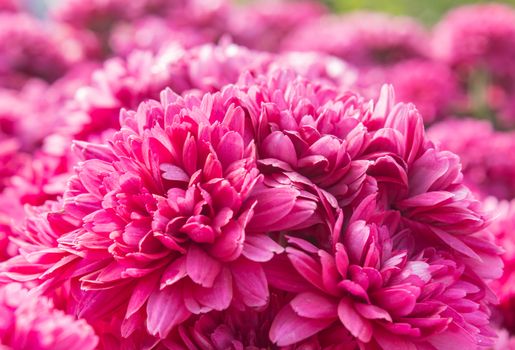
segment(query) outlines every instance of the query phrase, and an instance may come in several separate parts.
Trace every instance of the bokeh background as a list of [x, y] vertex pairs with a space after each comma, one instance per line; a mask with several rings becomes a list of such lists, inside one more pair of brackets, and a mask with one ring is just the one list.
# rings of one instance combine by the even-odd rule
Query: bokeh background
[[[417, 18], [429, 25], [435, 23], [441, 16], [444, 13], [450, 9], [464, 4], [475, 3], [488, 3], [489, 1], [451, 0], [434, 0], [430, 1], [410, 0], [394, 0], [390, 1], [386, 0], [319, 0], [335, 12], [345, 12], [359, 10], [367, 10], [385, 12], [398, 15], [409, 15]], [[59, 2], [59, 0], [26, 0], [26, 3], [30, 5], [34, 13], [44, 17], [49, 8]], [[505, 3], [514, 6], [515, 0], [506, 0], [502, 1], [497, 1], [497, 3]], [[240, 0], [240, 2], [251, 2], [247, 0]]]
[[[427, 24], [434, 24], [441, 16], [441, 15], [450, 9], [464, 4], [473, 3], [488, 3], [488, 1], [446, 0], [419, 1], [415, 0], [401, 0], [387, 1], [383, 0], [379, 1], [369, 0], [328, 0], [324, 1], [333, 11], [341, 12], [356, 10], [363, 10], [380, 11], [400, 15], [407, 15], [415, 17]], [[515, 0], [506, 0], [504, 1], [497, 1], [497, 3], [506, 3], [511, 5], [515, 5]]]

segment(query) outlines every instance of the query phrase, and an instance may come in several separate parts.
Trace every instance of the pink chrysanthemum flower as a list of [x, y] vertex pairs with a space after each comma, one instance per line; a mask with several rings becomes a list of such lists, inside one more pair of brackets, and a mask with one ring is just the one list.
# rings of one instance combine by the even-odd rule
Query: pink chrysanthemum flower
[[[228, 3], [224, 0], [207, 1], [201, 0], [184, 0], [178, 1], [156, 0], [137, 0], [128, 2], [123, 0], [94, 0], [85, 2], [80, 0], [68, 0], [60, 2], [52, 11], [52, 17], [59, 22], [64, 22], [78, 29], [94, 33], [98, 41], [102, 45], [103, 53], [109, 55], [113, 50], [113, 40], [118, 45], [124, 45], [124, 43], [116, 42], [125, 38], [112, 38], [113, 32], [118, 36], [116, 27], [128, 28], [136, 25], [139, 35], [148, 35], [149, 32], [141, 28], [141, 25], [132, 23], [147, 16], [159, 16], [165, 21], [154, 27], [160, 29], [161, 33], [181, 35], [181, 30], [187, 33], [193, 34], [197, 32], [202, 36], [211, 40], [217, 39], [221, 34], [225, 25], [225, 17], [228, 10]], [[164, 30], [165, 22], [170, 26], [169, 30]], [[137, 43], [142, 44], [142, 37]], [[147, 24], [146, 20], [142, 24]], [[188, 42], [187, 38], [182, 38]]]
[[327, 9], [319, 3], [311, 1], [301, 1], [293, 2], [281, 0], [268, 0], [256, 2], [233, 8], [229, 18], [229, 22], [226, 30], [233, 38], [236, 43], [253, 49], [263, 50], [275, 52], [279, 49], [282, 41], [286, 36], [297, 28], [307, 24], [320, 17], [327, 12]]
[[[12, 236], [13, 229], [12, 225], [22, 222], [24, 215], [23, 205], [27, 204], [34, 205], [42, 205], [46, 200], [54, 199], [63, 193], [66, 180], [74, 162], [69, 152], [70, 144], [57, 144], [49, 139], [49, 135], [55, 132], [56, 126], [61, 124], [62, 119], [62, 108], [73, 96], [78, 86], [87, 82], [87, 77], [93, 69], [88, 66], [80, 65], [71, 70], [62, 78], [50, 85], [38, 80], [32, 80], [26, 83], [20, 91], [5, 89], [0, 89], [0, 142], [2, 146], [0, 169], [0, 231], [3, 238]], [[4, 257], [12, 255], [15, 250], [8, 248]]]
[[488, 112], [493, 115], [501, 125], [512, 128], [515, 124], [515, 109], [511, 108], [512, 104], [512, 97], [515, 93], [515, 69], [512, 63], [515, 59], [515, 10], [507, 5], [497, 4], [481, 4], [460, 7], [449, 12], [445, 18], [436, 25], [433, 36], [433, 48], [434, 56], [452, 67], [457, 73], [466, 91], [470, 95], [468, 103], [462, 107], [469, 113], [474, 113], [482, 117]]
[[[384, 90], [375, 110], [352, 95], [338, 96], [334, 91], [317, 87], [287, 74], [279, 74], [251, 89], [258, 92], [252, 100], [250, 115], [260, 116], [257, 144], [264, 172], [277, 178], [301, 184], [327, 200], [324, 207], [329, 230], [311, 229], [286, 233], [286, 256], [275, 259], [267, 269], [269, 281], [274, 287], [293, 293], [292, 300], [275, 318], [270, 331], [270, 339], [279, 346], [294, 345], [321, 331], [331, 334], [349, 332], [362, 347], [385, 349], [420, 346], [444, 349], [448, 340], [468, 348], [491, 344], [492, 331], [488, 328], [489, 304], [496, 300], [484, 281], [497, 277], [501, 272], [497, 249], [481, 232], [486, 223], [478, 204], [462, 184], [458, 158], [451, 153], [437, 150], [425, 137], [421, 118], [411, 105], [395, 105], [390, 91]], [[266, 114], [260, 113], [259, 105], [266, 106]], [[491, 261], [492, 269], [485, 267], [483, 261]]]
[[515, 156], [511, 150], [515, 147], [515, 133], [494, 131], [490, 122], [471, 119], [451, 120], [443, 121], [431, 127], [428, 132], [431, 139], [440, 144], [442, 148], [447, 149], [459, 155], [463, 166], [464, 179], [468, 186], [482, 197], [494, 196], [500, 199], [510, 199], [515, 198], [515, 184], [513, 180], [515, 176]]
[[23, 85], [28, 78], [39, 78], [49, 82], [54, 81], [65, 74], [72, 65], [81, 62], [87, 54], [87, 48], [81, 43], [88, 38], [78, 38], [73, 31], [63, 26], [56, 25], [52, 26], [26, 14], [0, 13], [0, 86], [17, 88]]
[[[75, 145], [86, 160], [77, 167], [77, 175], [70, 180], [64, 196], [64, 211], [79, 223], [78, 228], [60, 236], [58, 242], [63, 251], [74, 252], [57, 263], [65, 270], [79, 268], [73, 274], [82, 278], [74, 280], [83, 290], [76, 295], [75, 314], [93, 321], [121, 307], [125, 315], [121, 333], [127, 338], [138, 328], [145, 327], [150, 335], [165, 339], [170, 331], [192, 315], [225, 309], [232, 304], [258, 307], [266, 305], [268, 298], [267, 282], [261, 264], [283, 248], [264, 233], [271, 231], [309, 226], [316, 220], [316, 200], [302, 191], [269, 179], [265, 181], [257, 168], [255, 144], [246, 135], [243, 110], [231, 104], [232, 94], [205, 95], [202, 100], [191, 96], [184, 99], [169, 91], [163, 93], [161, 103], [150, 101], [142, 104], [136, 112], [123, 113], [121, 118], [122, 128], [113, 138], [109, 146]], [[52, 261], [58, 255], [50, 253], [45, 262]], [[113, 294], [119, 294], [116, 304], [111, 302]], [[163, 313], [163, 308], [173, 308], [175, 312]]]
[[[49, 211], [44, 208], [26, 229], [30, 241], [20, 245], [21, 255], [4, 263], [2, 278], [43, 283], [37, 289], [49, 292], [67, 280], [71, 285], [70, 309], [102, 331], [137, 348], [147, 344], [177, 349], [176, 343], [194, 349], [215, 341], [232, 343], [236, 349], [246, 346], [295, 349], [337, 346], [377, 349], [410, 348], [445, 349], [450, 342], [468, 348], [492, 345], [493, 332], [489, 326], [489, 305], [496, 299], [485, 283], [501, 274], [498, 252], [482, 230], [487, 222], [462, 180], [457, 156], [438, 149], [425, 137], [422, 120], [414, 106], [394, 103], [392, 90], [385, 88], [376, 104], [322, 83], [313, 83], [290, 70], [277, 70], [257, 77], [248, 71], [237, 84], [224, 87], [219, 93], [178, 95], [168, 90], [161, 94], [161, 102], [149, 101], [120, 116], [121, 128], [104, 146], [79, 141], [74, 147], [84, 160], [68, 183], [62, 203]], [[243, 311], [250, 323], [258, 321], [262, 327], [236, 327], [233, 311]], [[269, 340], [254, 341], [265, 332]], [[278, 306], [273, 302], [278, 293], [281, 297]], [[204, 335], [210, 339], [197, 345]]]
[[515, 12], [510, 6], [499, 4], [482, 4], [463, 6], [450, 11], [444, 19], [435, 26], [433, 37], [433, 49], [435, 57], [461, 70], [474, 69], [486, 69], [496, 74], [505, 74], [507, 69], [513, 74], [513, 69], [510, 64], [515, 56]]
[[359, 12], [337, 17], [333, 16], [324, 17], [319, 20], [311, 22], [301, 27], [286, 38], [283, 44], [283, 49], [308, 50], [323, 52], [334, 55], [360, 67], [365, 67], [389, 65], [407, 59], [424, 57], [428, 54], [426, 44], [427, 40], [425, 31], [418, 23], [411, 19], [402, 17], [394, 17], [377, 13], [363, 13]]
[[0, 349], [25, 350], [55, 350], [59, 349], [66, 350], [95, 350], [98, 340], [91, 327], [83, 320], [76, 320], [71, 316], [55, 309], [51, 301], [47, 299], [33, 295], [19, 284], [12, 283], [0, 287], [0, 312], [2, 316], [0, 322]]
[[26, 163], [30, 162], [31, 154], [39, 149], [44, 138], [53, 131], [53, 126], [55, 119], [51, 112], [56, 112], [52, 108], [52, 103], [46, 98], [51, 96], [52, 93], [48, 92], [48, 85], [37, 81], [33, 81], [25, 85], [21, 91], [0, 88], [0, 143], [2, 143], [0, 155], [0, 191], [9, 185], [10, 177], [17, 174], [22, 174]]

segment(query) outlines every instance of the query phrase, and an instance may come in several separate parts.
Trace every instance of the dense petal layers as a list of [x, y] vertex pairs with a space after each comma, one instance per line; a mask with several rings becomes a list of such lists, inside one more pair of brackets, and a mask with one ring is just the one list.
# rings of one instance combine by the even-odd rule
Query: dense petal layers
[[33, 349], [37, 350], [64, 349], [95, 349], [99, 339], [95, 336], [92, 328], [83, 320], [77, 320], [61, 311], [54, 308], [53, 303], [45, 298], [40, 299], [30, 293], [19, 284], [11, 283], [0, 287], [0, 311], [2, 318], [0, 325], [0, 347], [7, 349]]

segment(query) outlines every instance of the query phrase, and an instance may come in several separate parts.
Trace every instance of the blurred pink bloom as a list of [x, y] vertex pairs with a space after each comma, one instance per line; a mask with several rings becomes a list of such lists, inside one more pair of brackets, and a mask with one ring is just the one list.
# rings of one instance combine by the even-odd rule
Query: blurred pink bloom
[[[435, 58], [451, 66], [459, 76], [462, 85], [470, 95], [468, 104], [464, 107], [468, 113], [474, 112], [482, 116], [488, 112], [492, 113], [503, 126], [510, 127], [515, 126], [515, 109], [511, 100], [515, 93], [515, 69], [512, 63], [515, 59], [515, 10], [510, 6], [495, 3], [463, 6], [450, 11], [435, 27], [433, 35], [433, 54]], [[477, 96], [479, 91], [483, 96]]]
[[[153, 29], [158, 29], [160, 33], [182, 37], [181, 41], [191, 42], [185, 35], [198, 32], [200, 37], [205, 37], [212, 41], [216, 40], [221, 34], [225, 25], [225, 17], [228, 10], [228, 3], [224, 0], [207, 1], [203, 0], [182, 0], [178, 1], [156, 0], [137, 0], [128, 2], [123, 0], [94, 0], [85, 2], [81, 0], [68, 0], [60, 2], [52, 11], [52, 17], [59, 22], [64, 22], [79, 30], [83, 30], [94, 33], [103, 50], [103, 54], [109, 56], [113, 50], [126, 50], [129, 44], [127, 35], [131, 32], [137, 33], [135, 47], [148, 45], [147, 41], [149, 34], [153, 39], [153, 44], [161, 44], [170, 39], [158, 38], [155, 33], [150, 33], [143, 25], [151, 24]], [[160, 16], [164, 21], [144, 20], [147, 16]]]
[[74, 31], [64, 26], [54, 25], [43, 22], [26, 14], [0, 13], [0, 86], [18, 88], [31, 78], [39, 78], [49, 82], [53, 82], [66, 73], [71, 66], [84, 60], [88, 50], [83, 43], [87, 38], [77, 36]]
[[[19, 225], [24, 217], [24, 204], [41, 205], [47, 200], [56, 198], [63, 193], [65, 183], [74, 162], [70, 153], [70, 144], [58, 145], [54, 142], [48, 142], [49, 136], [55, 132], [56, 126], [61, 124], [63, 107], [73, 96], [78, 86], [89, 81], [86, 77], [93, 69], [87, 65], [81, 65], [72, 69], [62, 78], [50, 85], [44, 82], [35, 79], [28, 81], [20, 91], [5, 89], [0, 89], [0, 142], [2, 146], [0, 169], [0, 235], [6, 239], [13, 234], [13, 225]], [[0, 260], [16, 252], [9, 243], [8, 249], [0, 253]], [[55, 153], [55, 148], [59, 148], [59, 153]]]
[[109, 30], [113, 21], [128, 20], [138, 15], [139, 5], [143, 2], [139, 1], [132, 1], [128, 3], [122, 0], [94, 0], [85, 2], [78, 0], [67, 0], [58, 2], [52, 9], [51, 14], [54, 20], [67, 23], [74, 26], [79, 29], [87, 29], [95, 31], [100, 31]]
[[319, 3], [307, 0], [294, 2], [281, 0], [268, 0], [264, 1], [254, 1], [253, 3], [234, 7], [228, 18], [229, 20], [227, 31], [232, 37], [236, 43], [254, 49], [263, 50], [275, 52], [279, 49], [281, 42], [288, 34], [298, 28], [303, 26], [320, 17], [327, 12], [327, 9]]
[[19, 1], [20, 0], [0, 0], [0, 12], [2, 11], [6, 11], [15, 12], [19, 11], [21, 8]]
[[459, 7], [449, 12], [435, 27], [433, 37], [433, 49], [435, 57], [461, 70], [478, 69], [485, 69], [495, 74], [505, 74], [507, 68], [510, 73], [514, 73], [511, 63], [515, 56], [515, 11], [510, 6], [492, 3], [488, 4], [470, 5]]
[[430, 123], [434, 121], [448, 116], [453, 106], [459, 104], [461, 97], [458, 89], [458, 85], [453, 73], [447, 66], [427, 60], [411, 60], [396, 64], [386, 72], [386, 81], [390, 83], [394, 86], [398, 100], [404, 102], [411, 102], [416, 106], [423, 118], [425, 123]]
[[95, 350], [98, 340], [91, 327], [83, 320], [75, 320], [72, 316], [64, 314], [62, 311], [55, 309], [51, 301], [45, 298], [32, 294], [18, 284], [12, 283], [0, 287], [0, 312], [2, 316], [0, 322], [0, 348], [4, 349], [59, 350]]
[[127, 23], [121, 23], [114, 28], [110, 38], [110, 45], [115, 53], [124, 56], [128, 56], [133, 50], [148, 50], [157, 53], [165, 47], [176, 44], [188, 48], [214, 41], [215, 38], [213, 38], [195, 28], [175, 26], [167, 20], [159, 17], [149, 16]]
[[451, 119], [436, 124], [430, 128], [428, 132], [431, 139], [440, 144], [443, 149], [449, 150], [459, 155], [462, 163], [465, 183], [481, 197], [494, 196], [500, 199], [510, 199], [515, 198], [515, 184], [513, 180], [515, 176], [515, 156], [511, 150], [515, 147], [515, 133], [494, 131], [490, 122], [470, 119], [456, 120]]
[[341, 58], [359, 67], [368, 68], [375, 66], [381, 66], [393, 64], [406, 59], [425, 57], [429, 54], [427, 47], [427, 36], [421, 25], [409, 18], [403, 17], [393, 17], [386, 14], [358, 12], [341, 16], [327, 16], [301, 26], [285, 39], [282, 48], [286, 50], [304, 50], [324, 52]]

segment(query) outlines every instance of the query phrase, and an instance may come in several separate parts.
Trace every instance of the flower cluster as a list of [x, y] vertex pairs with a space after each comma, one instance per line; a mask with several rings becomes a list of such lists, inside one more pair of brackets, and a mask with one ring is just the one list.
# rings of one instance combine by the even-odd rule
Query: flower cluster
[[515, 11], [507, 6], [493, 4], [458, 7], [429, 30], [412, 18], [365, 12], [337, 15], [319, 3], [275, 1], [236, 4], [225, 0], [135, 0], [59, 0], [43, 20], [33, 17], [23, 3], [0, 1], [0, 349], [78, 349], [267, 350], [507, 349], [515, 344], [515, 263], [515, 200], [512, 117], [515, 75], [511, 62], [515, 45]]

